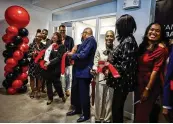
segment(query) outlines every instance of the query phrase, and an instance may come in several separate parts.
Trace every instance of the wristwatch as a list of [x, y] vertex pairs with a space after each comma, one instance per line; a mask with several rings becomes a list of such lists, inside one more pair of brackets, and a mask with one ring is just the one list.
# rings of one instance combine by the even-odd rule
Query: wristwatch
[[145, 87], [145, 90], [149, 91], [150, 89], [147, 87]]

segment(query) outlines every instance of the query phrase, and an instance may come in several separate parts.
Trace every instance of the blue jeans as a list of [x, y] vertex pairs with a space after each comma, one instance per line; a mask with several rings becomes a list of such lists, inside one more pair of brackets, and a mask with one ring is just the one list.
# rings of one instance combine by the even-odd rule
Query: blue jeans
[[65, 72], [65, 91], [70, 89], [70, 66], [67, 66]]

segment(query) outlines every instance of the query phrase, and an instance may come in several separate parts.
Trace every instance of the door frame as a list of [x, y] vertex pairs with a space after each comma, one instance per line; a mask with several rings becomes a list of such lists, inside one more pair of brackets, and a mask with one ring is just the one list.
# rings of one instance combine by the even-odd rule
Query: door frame
[[[72, 22], [83, 21], [92, 19], [96, 19], [96, 28], [95, 37], [96, 41], [100, 40], [98, 39], [98, 35], [100, 30], [99, 31], [100, 25], [100, 18], [114, 16], [118, 15], [115, 13], [108, 13], [110, 14], [105, 14], [94, 16], [87, 17], [81, 18], [70, 20], [65, 20], [57, 21], [53, 21], [49, 22], [49, 33], [50, 31], [49, 35], [50, 37], [50, 33], [52, 36], [54, 27], [56, 27], [62, 23], [69, 22], [74, 23]], [[73, 33], [72, 36], [75, 36]]]

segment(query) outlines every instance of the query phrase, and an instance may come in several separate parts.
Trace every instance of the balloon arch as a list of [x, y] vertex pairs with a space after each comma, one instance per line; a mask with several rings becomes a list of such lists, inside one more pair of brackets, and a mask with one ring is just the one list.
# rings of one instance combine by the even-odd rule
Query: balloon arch
[[28, 82], [28, 73], [27, 75], [29, 61], [27, 55], [27, 54], [29, 47], [28, 45], [29, 41], [28, 37], [27, 37], [29, 33], [27, 29], [25, 27], [29, 24], [30, 18], [29, 14], [28, 13], [23, 7], [17, 6], [11, 6], [5, 10], [5, 18], [7, 22], [10, 26], [6, 29], [6, 34], [2, 36], [2, 39], [5, 44], [5, 46], [6, 50], [3, 51], [4, 61], [6, 64], [4, 68], [4, 75], [6, 79], [2, 82], [3, 86], [7, 89], [8, 94], [23, 93], [27, 91], [27, 87], [26, 85]]

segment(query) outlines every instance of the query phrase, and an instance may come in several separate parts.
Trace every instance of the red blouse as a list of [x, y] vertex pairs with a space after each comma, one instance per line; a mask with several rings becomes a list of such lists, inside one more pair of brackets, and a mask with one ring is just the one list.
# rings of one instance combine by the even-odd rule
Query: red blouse
[[143, 55], [139, 57], [139, 66], [138, 83], [141, 84], [143, 82], [145, 82], [145, 84], [148, 84], [152, 71], [158, 71], [160, 76], [160, 81], [163, 82], [164, 73], [165, 63], [168, 55], [168, 51], [167, 48], [164, 48], [159, 46], [153, 51], [146, 51]]

